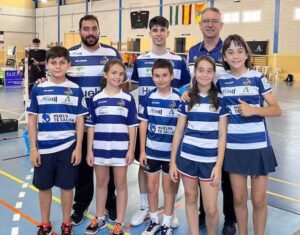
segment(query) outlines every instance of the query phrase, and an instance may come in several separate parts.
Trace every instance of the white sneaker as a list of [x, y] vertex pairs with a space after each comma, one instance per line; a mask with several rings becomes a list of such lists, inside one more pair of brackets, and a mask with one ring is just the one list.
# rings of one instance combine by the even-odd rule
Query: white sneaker
[[145, 219], [149, 217], [149, 209], [147, 208], [145, 209], [139, 209], [134, 215], [131, 220], [130, 224], [134, 226], [137, 226], [143, 223]]
[[171, 219], [171, 226], [173, 229], [178, 227], [180, 223], [179, 224], [179, 220], [175, 212], [174, 213]]
[[143, 232], [141, 235], [154, 235], [161, 229], [161, 225], [152, 220], [151, 221], [148, 227]]

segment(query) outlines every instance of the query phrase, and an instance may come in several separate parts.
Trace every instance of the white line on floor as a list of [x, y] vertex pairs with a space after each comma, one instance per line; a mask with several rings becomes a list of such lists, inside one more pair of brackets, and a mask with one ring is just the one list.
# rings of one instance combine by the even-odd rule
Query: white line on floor
[[15, 208], [19, 209], [22, 208], [22, 202], [17, 202], [15, 206]]
[[13, 217], [13, 221], [19, 221], [20, 219], [20, 214], [14, 214]]

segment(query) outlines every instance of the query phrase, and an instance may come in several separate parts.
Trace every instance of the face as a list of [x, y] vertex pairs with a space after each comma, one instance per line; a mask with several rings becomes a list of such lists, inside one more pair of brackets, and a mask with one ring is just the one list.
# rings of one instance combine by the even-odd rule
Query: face
[[159, 90], [166, 90], [170, 89], [172, 78], [173, 80], [174, 75], [170, 73], [169, 69], [167, 68], [155, 68], [153, 72], [153, 80], [156, 86]]
[[221, 21], [220, 15], [217, 13], [213, 11], [206, 11], [202, 17], [200, 25], [200, 29], [203, 35], [203, 38], [206, 39], [212, 39], [219, 38], [221, 30], [222, 30], [223, 24]]
[[210, 87], [215, 77], [215, 72], [212, 64], [209, 62], [205, 60], [203, 60], [198, 63], [197, 67], [194, 72], [195, 74], [195, 78], [199, 88]]
[[85, 20], [87, 21], [82, 21], [82, 26], [80, 30], [80, 34], [82, 42], [88, 47], [92, 47], [98, 44], [100, 33], [100, 31], [96, 21], [92, 20]]
[[248, 56], [244, 48], [241, 46], [236, 45], [233, 41], [232, 41], [229, 48], [225, 51], [225, 54], [223, 59], [228, 63], [231, 69], [231, 70], [235, 70], [240, 71], [238, 70], [243, 70], [246, 68], [245, 63], [246, 59], [247, 61]]
[[41, 43], [33, 43], [32, 47], [33, 45], [33, 48], [39, 48], [40, 44]]
[[65, 77], [65, 75], [70, 66], [70, 63], [63, 57], [57, 57], [55, 58], [50, 58], [47, 63], [47, 67], [49, 72], [50, 72], [51, 76], [51, 78], [58, 79], [64, 79]]
[[166, 45], [166, 40], [169, 35], [169, 32], [167, 28], [158, 25], [154, 25], [151, 29], [149, 34], [152, 40], [152, 43], [157, 46], [162, 46]]
[[107, 80], [107, 86], [115, 87], [119, 87], [124, 81], [125, 75], [125, 71], [123, 67], [118, 64], [115, 64], [111, 66], [107, 73], [104, 73], [104, 76]]

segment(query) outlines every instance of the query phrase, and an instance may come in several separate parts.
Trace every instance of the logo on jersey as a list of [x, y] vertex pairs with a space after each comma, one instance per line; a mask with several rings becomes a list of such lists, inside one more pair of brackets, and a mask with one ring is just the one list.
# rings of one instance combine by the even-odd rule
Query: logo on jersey
[[69, 96], [73, 94], [73, 92], [69, 87], [67, 88], [66, 89], [64, 93], [65, 95]]
[[234, 88], [222, 88], [221, 91], [222, 89], [222, 94], [227, 95], [232, 95], [236, 94], [236, 89]]
[[209, 105], [209, 110], [212, 112], [216, 112], [216, 109], [214, 105], [212, 104]]
[[155, 133], [156, 129], [156, 128], [155, 124], [151, 123], [149, 127], [149, 131], [153, 133]]
[[70, 122], [74, 123], [75, 122], [75, 118], [70, 116], [69, 114], [53, 114], [53, 121], [56, 122]]
[[151, 115], [156, 114], [162, 115], [162, 109], [152, 108], [149, 110], [149, 114], [153, 114]]
[[57, 96], [46, 96], [42, 98], [40, 102], [41, 104], [44, 103], [55, 102], [56, 104], [58, 100]]
[[169, 106], [170, 110], [169, 115], [174, 115], [175, 114], [174, 110], [176, 107], [176, 102], [173, 100]]
[[109, 60], [109, 58], [105, 56], [106, 57], [103, 57], [100, 61], [100, 65], [105, 65]]
[[51, 119], [49, 114], [45, 113], [43, 114], [42, 115], [42, 119], [44, 123], [49, 123]]
[[77, 66], [76, 69], [79, 73], [80, 72], [84, 70], [84, 67], [82, 66]]
[[121, 107], [125, 107], [125, 101], [122, 99], [120, 99], [117, 104]]
[[63, 103], [71, 103], [71, 101], [70, 96], [67, 96]]
[[251, 85], [251, 82], [249, 78], [246, 78], [243, 82], [242, 84], [245, 86], [247, 86]]

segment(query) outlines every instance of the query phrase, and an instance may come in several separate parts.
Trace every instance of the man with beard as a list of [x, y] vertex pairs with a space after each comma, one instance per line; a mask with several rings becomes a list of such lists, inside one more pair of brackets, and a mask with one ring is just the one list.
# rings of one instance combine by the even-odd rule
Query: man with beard
[[[100, 30], [98, 20], [94, 15], [86, 15], [79, 20], [79, 31], [82, 43], [69, 49], [71, 60], [71, 68], [68, 70], [67, 75], [69, 79], [79, 85], [82, 89], [88, 106], [91, 97], [96, 93], [100, 91], [100, 84], [103, 77], [103, 69], [106, 62], [114, 58], [122, 58], [117, 50], [110, 46], [99, 43]], [[93, 168], [88, 166], [86, 160], [85, 160], [87, 148], [87, 136], [85, 132], [82, 148], [82, 160], [79, 166], [78, 177], [78, 181], [75, 190], [75, 194], [73, 208], [73, 213], [71, 217], [73, 225], [78, 225], [83, 221], [83, 217], [87, 210], [93, 198], [94, 187], [93, 176]], [[110, 171], [110, 179], [108, 187], [108, 194], [106, 204], [106, 208], [108, 211], [108, 219], [113, 222], [116, 220], [116, 201], [114, 180], [111, 168]]]

